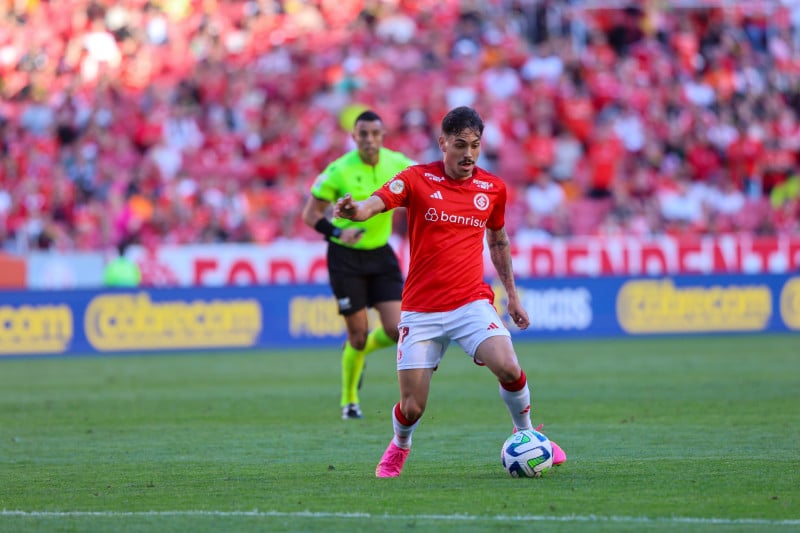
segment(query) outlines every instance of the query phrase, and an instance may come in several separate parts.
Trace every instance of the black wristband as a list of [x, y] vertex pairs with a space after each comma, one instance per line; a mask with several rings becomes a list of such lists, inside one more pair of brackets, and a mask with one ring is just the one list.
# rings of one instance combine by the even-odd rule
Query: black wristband
[[334, 226], [327, 218], [323, 217], [316, 222], [314, 228], [315, 230], [325, 236], [326, 240], [330, 240], [332, 238], [339, 238], [342, 232], [341, 228]]

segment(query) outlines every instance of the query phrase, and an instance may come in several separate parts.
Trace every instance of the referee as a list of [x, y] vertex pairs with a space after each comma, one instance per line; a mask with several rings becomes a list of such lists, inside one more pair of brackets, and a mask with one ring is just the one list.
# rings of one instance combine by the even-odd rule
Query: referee
[[[359, 405], [358, 390], [366, 355], [375, 350], [393, 345], [397, 342], [403, 280], [398, 260], [388, 241], [392, 232], [393, 214], [389, 212], [379, 214], [367, 221], [357, 222], [344, 219], [329, 220], [326, 216], [331, 205], [348, 192], [356, 201], [365, 199], [397, 173], [415, 162], [402, 154], [383, 147], [385, 131], [383, 121], [377, 113], [368, 109], [357, 116], [352, 134], [356, 147], [329, 164], [315, 180], [302, 213], [303, 221], [322, 235], [328, 242], [327, 263], [331, 288], [337, 300], [338, 308], [346, 323], [347, 339], [342, 352], [340, 405], [343, 419], [361, 419], [363, 415]], [[376, 308], [380, 318], [380, 324], [370, 331], [367, 311], [369, 307]]]

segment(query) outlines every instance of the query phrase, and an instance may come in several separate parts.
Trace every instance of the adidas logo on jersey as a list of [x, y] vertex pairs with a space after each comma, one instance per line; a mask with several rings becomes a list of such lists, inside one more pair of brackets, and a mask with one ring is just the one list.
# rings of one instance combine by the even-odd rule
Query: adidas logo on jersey
[[443, 199], [443, 196], [441, 192], [437, 190], [437, 191], [431, 194], [430, 197], [436, 199]]

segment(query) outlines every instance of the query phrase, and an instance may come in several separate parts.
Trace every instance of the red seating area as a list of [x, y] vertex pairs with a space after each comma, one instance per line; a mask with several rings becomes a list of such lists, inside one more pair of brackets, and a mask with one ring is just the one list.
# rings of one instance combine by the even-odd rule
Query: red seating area
[[[474, 105], [487, 121], [481, 164], [505, 178], [511, 188], [508, 231], [539, 231], [559, 236], [622, 233], [639, 234], [754, 232], [762, 234], [800, 233], [800, 197], [782, 198], [779, 211], [769, 199], [774, 188], [798, 173], [800, 139], [800, 32], [790, 21], [799, 19], [791, 2], [661, 2], [655, 3], [549, 2], [371, 1], [40, 0], [0, 3], [0, 244], [4, 251], [105, 249], [128, 237], [143, 243], [270, 242], [282, 238], [319, 238], [301, 223], [299, 213], [311, 183], [325, 164], [352, 146], [341, 123], [354, 106], [372, 106], [388, 124], [387, 145], [422, 161], [440, 158], [435, 142], [439, 119], [452, 105]], [[558, 211], [568, 222], [542, 227], [526, 192], [544, 172], [564, 191]]]
[[597, 233], [612, 210], [613, 206], [611, 199], [605, 199], [597, 200], [589, 198], [579, 198], [569, 203], [569, 218], [573, 233], [580, 235], [589, 235]]

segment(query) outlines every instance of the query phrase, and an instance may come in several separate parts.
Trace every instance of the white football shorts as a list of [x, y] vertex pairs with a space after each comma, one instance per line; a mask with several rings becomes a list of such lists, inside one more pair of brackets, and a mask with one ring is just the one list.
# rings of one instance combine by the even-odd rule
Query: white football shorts
[[399, 337], [397, 352], [397, 369], [437, 368], [451, 341], [457, 342], [466, 353], [474, 358], [479, 345], [489, 337], [500, 335], [510, 336], [509, 330], [505, 327], [493, 305], [486, 300], [481, 299], [464, 305], [452, 311], [427, 313], [421, 312], [403, 311], [398, 325]]

